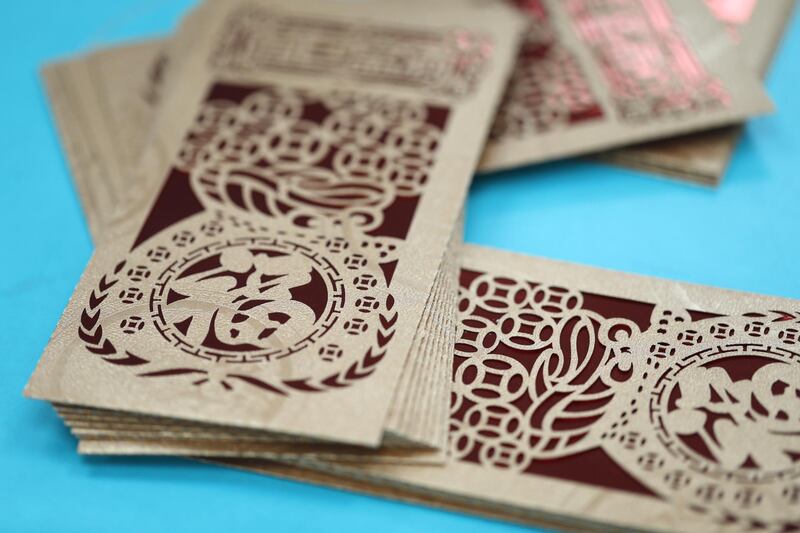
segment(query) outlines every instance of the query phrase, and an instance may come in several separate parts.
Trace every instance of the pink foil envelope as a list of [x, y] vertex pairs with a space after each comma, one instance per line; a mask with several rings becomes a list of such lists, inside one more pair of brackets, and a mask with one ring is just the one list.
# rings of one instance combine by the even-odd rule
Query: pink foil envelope
[[[740, 126], [733, 126], [619, 149], [597, 155], [599, 159], [622, 165], [688, 180], [707, 185], [717, 185], [721, 180], [733, 153], [740, 135]], [[794, 6], [794, 0], [757, 1], [753, 0], [728, 0], [718, 1], [708, 0], [708, 4], [715, 16], [727, 26], [729, 35], [737, 44], [737, 48], [749, 68], [761, 77], [765, 75]]]
[[570, 0], [562, 1], [533, 0], [519, 3], [521, 10], [527, 14], [530, 26], [505, 98], [499, 110], [480, 168], [489, 171], [591, 152], [738, 122], [749, 116], [769, 111], [771, 106], [755, 74], [742, 68], [733, 43], [720, 33], [720, 25], [700, 2], [679, 0]]

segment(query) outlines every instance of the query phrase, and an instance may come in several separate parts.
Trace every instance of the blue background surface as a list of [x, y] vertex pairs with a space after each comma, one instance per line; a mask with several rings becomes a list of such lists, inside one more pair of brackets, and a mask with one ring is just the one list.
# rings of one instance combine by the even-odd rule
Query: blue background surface
[[[0, 347], [0, 531], [158, 531], [287, 530], [349, 531], [472, 530], [503, 532], [521, 530], [516, 526], [172, 459], [82, 458], [75, 453], [75, 442], [46, 404], [22, 399], [21, 391], [93, 249], [36, 71], [41, 63], [94, 46], [168, 31], [191, 2], [154, 0], [77, 0], [69, 1], [2, 2], [0, 33], [2, 124], [0, 131]], [[589, 162], [567, 161], [477, 178], [470, 192], [466, 238], [471, 242], [604, 267], [743, 290], [800, 298], [800, 208], [800, 178], [795, 167], [800, 159], [800, 107], [797, 84], [800, 79], [800, 19], [795, 16], [767, 83], [780, 113], [751, 121], [721, 189], [709, 190]]]

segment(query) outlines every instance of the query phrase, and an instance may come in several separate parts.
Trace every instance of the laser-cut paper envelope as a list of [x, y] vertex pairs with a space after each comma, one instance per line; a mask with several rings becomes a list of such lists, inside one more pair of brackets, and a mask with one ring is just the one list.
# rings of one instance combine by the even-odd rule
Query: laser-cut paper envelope
[[[43, 72], [76, 183], [95, 238], [101, 238], [101, 229], [110, 234], [125, 219], [114, 215], [114, 207], [127, 202], [137, 204], [130, 191], [139, 191], [146, 184], [127, 176], [110, 181], [92, 160], [93, 153], [113, 168], [128, 169], [134, 165], [135, 151], [113, 149], [141, 145], [156, 113], [159, 97], [168, 87], [167, 78], [175, 78], [176, 62], [180, 65], [180, 52], [196, 37], [183, 30], [180, 40], [173, 40], [168, 49], [159, 41], [97, 52], [84, 57], [49, 65]], [[379, 452], [308, 443], [307, 439], [225, 427], [79, 407], [61, 405], [56, 408], [76, 436], [86, 439], [136, 439], [135, 446], [114, 447], [114, 453], [190, 453], [198, 454], [272, 456], [278, 453], [318, 453], [344, 461], [351, 456], [361, 460], [442, 461], [441, 451], [383, 449]], [[446, 378], [450, 364], [456, 291], [450, 282], [455, 280], [454, 259], [449, 257], [444, 263], [450, 266], [438, 273], [388, 413], [386, 425], [387, 436], [394, 437], [394, 446], [411, 442], [439, 450], [445, 446], [449, 382]], [[123, 59], [143, 72], [138, 84], [119, 76], [119, 61]], [[183, 26], [197, 26], [199, 8], [189, 16]], [[456, 235], [448, 254], [452, 255], [460, 238]], [[74, 113], [73, 109], [91, 109], [95, 114]], [[302, 447], [286, 445], [304, 439]], [[94, 109], [97, 101], [107, 104]], [[109, 201], [94, 201], [99, 196]]]
[[[442, 503], [481, 514], [571, 528], [632, 528], [646, 530], [715, 531], [753, 530], [792, 531], [800, 522], [800, 302], [686, 284], [517, 255], [469, 245], [462, 249], [460, 320], [454, 367], [450, 427], [450, 462], [444, 467], [404, 466], [351, 466], [306, 460], [293, 464], [322, 473], [316, 481], [336, 485], [335, 476], [348, 488]], [[232, 465], [303, 478], [302, 470], [289, 470], [264, 462], [231, 461]]]
[[[153, 42], [106, 50], [68, 61], [49, 65], [43, 72], [70, 163], [94, 237], [99, 240], [103, 229], [111, 230], [124, 220], [114, 217], [114, 207], [131, 200], [131, 191], [138, 192], [146, 184], [132, 180], [130, 175], [109, 179], [106, 168], [131, 169], [137, 157], [136, 149], [146, 141], [146, 133], [157, 111], [157, 104], [171, 74], [174, 79], [174, 65], [181, 43], [173, 41], [167, 54], [163, 42]], [[449, 382], [446, 378], [452, 342], [448, 333], [454, 331], [455, 288], [445, 287], [445, 271], [440, 271], [435, 281], [387, 417], [387, 435], [442, 450], [446, 436], [442, 419], [446, 417]], [[298, 437], [269, 435], [259, 432], [204, 425], [199, 427], [173, 419], [162, 419], [61, 405], [57, 408], [75, 434], [83, 438], [136, 437], [140, 446], [128, 453], [153, 453], [154, 447], [143, 449], [143, 439], [169, 439], [169, 444], [191, 438], [202, 439], [203, 449], [194, 444], [193, 453], [219, 453], [220, 446], [209, 448], [212, 439], [221, 439], [226, 454], [272, 455], [275, 451], [267, 443], [281, 442], [280, 449]], [[378, 453], [350, 450], [361, 460], [400, 455], [406, 460], [441, 460], [441, 452], [382, 451]], [[122, 60], [130, 67], [136, 66], [142, 73], [140, 81], [119, 74], [119, 65]], [[230, 446], [236, 442], [259, 442], [259, 448], [246, 450]], [[337, 447], [335, 457], [344, 460], [347, 456]], [[447, 285], [456, 277], [447, 268]], [[307, 454], [311, 445], [305, 445], [301, 450]], [[194, 12], [188, 18], [197, 20], [198, 14]], [[156, 448], [165, 454], [165, 446]], [[92, 113], [74, 112], [86, 109]]]
[[[247, 2], [214, 6], [204, 33], [213, 37], [190, 50], [158, 120], [141, 168], [166, 180], [140, 227], [99, 247], [27, 389], [30, 395], [56, 402], [241, 426], [360, 445], [378, 445], [396, 384], [460, 210], [463, 197], [513, 55], [518, 17], [498, 5], [426, 6], [424, 21], [417, 17], [421, 4], [391, 3], [361, 8], [357, 26], [339, 7], [324, 3]], [[267, 54], [277, 34], [298, 55]], [[319, 56], [309, 52], [324, 48], [332, 55]], [[388, 68], [382, 59], [394, 53]]]
[[702, 3], [694, 0], [529, 0], [517, 2], [531, 21], [509, 87], [496, 119], [480, 168], [489, 171], [593, 152], [740, 122], [748, 117], [770, 111], [771, 105], [755, 73], [743, 65], [733, 42]]
[[[694, 181], [706, 185], [719, 185], [741, 134], [740, 125], [610, 151], [598, 155], [606, 161], [643, 170]], [[707, 4], [712, 8], [712, 13], [727, 25], [729, 33], [737, 45], [737, 50], [744, 56], [746, 65], [764, 78], [795, 4], [794, 0], [707, 0]]]

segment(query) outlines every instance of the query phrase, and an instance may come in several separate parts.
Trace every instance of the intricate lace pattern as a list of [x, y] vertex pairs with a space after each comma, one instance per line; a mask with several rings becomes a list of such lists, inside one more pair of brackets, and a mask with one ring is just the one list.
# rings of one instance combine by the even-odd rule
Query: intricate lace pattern
[[723, 107], [729, 104], [730, 98], [724, 87], [699, 61], [680, 33], [664, 0], [569, 0], [565, 2], [566, 11], [577, 33], [589, 50], [607, 85], [613, 109], [602, 104], [591, 85], [576, 55], [565, 45], [557, 27], [551, 22], [543, 0], [518, 0], [516, 4], [531, 20], [506, 93], [489, 137], [493, 140], [520, 138], [588, 123], [614, 113], [621, 121], [636, 122], [651, 121], [663, 116], [675, 116], [704, 109]]
[[516, 138], [560, 129], [602, 117], [603, 111], [576, 57], [560, 40], [556, 29], [552, 24], [541, 0], [526, 0], [517, 2], [518, 6], [530, 19], [529, 27], [525, 35], [510, 82], [492, 128], [491, 139]]
[[649, 325], [641, 320], [641, 302], [636, 313], [624, 310], [624, 301], [518, 279], [463, 270], [459, 308], [461, 318], [455, 356], [453, 401], [451, 408], [451, 454], [466, 462], [532, 474], [540, 463], [556, 464], [590, 450], [601, 450], [627, 473], [654, 493], [722, 521], [776, 529], [798, 525], [797, 507], [800, 495], [800, 313], [773, 311], [722, 317], [649, 305]]
[[[138, 375], [150, 378], [188, 378], [194, 385], [232, 390], [237, 382], [279, 394], [344, 387], [371, 374], [385, 354], [398, 316], [389, 288], [400, 252], [429, 177], [449, 113], [447, 108], [423, 103], [348, 93], [216, 84], [183, 142], [165, 185], [127, 258], [99, 280], [82, 314], [78, 335], [88, 350], [114, 365], [134, 367]], [[175, 351], [192, 357], [176, 364]]]
[[482, 463], [525, 471], [535, 459], [557, 457], [595, 447], [600, 443], [599, 425], [593, 424], [605, 414], [619, 384], [630, 379], [632, 367], [629, 339], [639, 328], [631, 320], [608, 319], [583, 307], [583, 294], [567, 289], [485, 274], [467, 272], [465, 279], [473, 278], [462, 287], [459, 308], [462, 318], [457, 337], [452, 414], [452, 447], [457, 457]]
[[663, 116], [674, 116], [728, 105], [731, 99], [720, 81], [708, 72], [687, 43], [674, 21], [672, 13], [664, 0], [567, 0], [566, 5], [575, 29], [589, 48], [609, 87], [617, 114], [622, 120], [637, 122], [651, 120]]
[[266, 87], [244, 92], [234, 87], [218, 85], [202, 109], [180, 152], [177, 169], [190, 175], [193, 188], [202, 202], [212, 207], [222, 204], [242, 212], [277, 218], [298, 227], [399, 239], [405, 238], [417, 202], [429, 178], [448, 114], [447, 108], [402, 100], [393, 100], [349, 93], [278, 89]]

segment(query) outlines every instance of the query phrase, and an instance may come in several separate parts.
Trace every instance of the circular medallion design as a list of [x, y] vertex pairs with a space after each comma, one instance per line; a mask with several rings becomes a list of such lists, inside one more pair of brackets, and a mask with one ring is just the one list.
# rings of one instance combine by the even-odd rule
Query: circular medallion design
[[108, 363], [131, 369], [138, 377], [187, 381], [192, 385], [227, 392], [246, 385], [282, 395], [298, 392], [314, 392], [347, 386], [372, 374], [386, 354], [399, 316], [379, 262], [392, 258], [394, 252], [384, 240], [353, 242], [341, 236], [291, 231], [263, 225], [256, 219], [209, 213], [161, 234], [136, 249], [97, 280], [81, 314], [78, 337], [87, 350]]
[[686, 366], [670, 367], [660, 378], [661, 386], [651, 392], [650, 402], [655, 433], [674, 457], [680, 458], [694, 471], [717, 479], [756, 483], [771, 481], [800, 473], [800, 464], [795, 464], [791, 456], [800, 452], [800, 444], [797, 440], [800, 427], [800, 375], [792, 369], [792, 361], [780, 354], [772, 354], [766, 345], [746, 345], [717, 346], [713, 350], [693, 353], [685, 359]]
[[319, 255], [297, 244], [270, 239], [248, 238], [236, 241], [216, 243], [194, 251], [173, 264], [167, 269], [151, 292], [150, 303], [156, 327], [162, 336], [185, 352], [204, 358], [225, 362], [257, 362], [285, 357], [310, 345], [327, 333], [339, 318], [343, 307], [344, 293], [341, 276], [330, 262], [321, 260]]
[[646, 363], [638, 368], [637, 389], [619, 395], [602, 438], [604, 449], [638, 479], [663, 496], [714, 512], [718, 516], [745, 522], [769, 516], [771, 522], [790, 523], [798, 517], [791, 514], [800, 500], [800, 334], [796, 323], [775, 312], [775, 316], [754, 313], [738, 317], [722, 317], [682, 323], [677, 327], [661, 330], [654, 329], [637, 343], [639, 354]]

